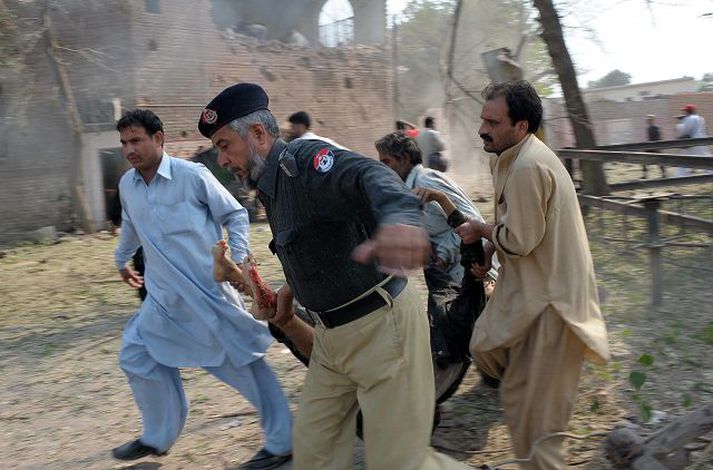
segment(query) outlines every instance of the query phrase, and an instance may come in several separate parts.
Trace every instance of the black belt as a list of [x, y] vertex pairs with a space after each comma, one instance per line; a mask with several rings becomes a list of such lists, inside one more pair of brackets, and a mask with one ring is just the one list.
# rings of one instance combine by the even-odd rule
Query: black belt
[[[346, 324], [364, 316], [387, 304], [384, 298], [375, 290], [368, 295], [358, 300], [340, 308], [333, 310], [320, 312], [305, 308], [305, 310], [312, 321], [322, 325], [326, 328], [334, 328]], [[407, 284], [407, 279], [400, 277], [393, 277], [381, 286], [393, 298], [399, 295]]]

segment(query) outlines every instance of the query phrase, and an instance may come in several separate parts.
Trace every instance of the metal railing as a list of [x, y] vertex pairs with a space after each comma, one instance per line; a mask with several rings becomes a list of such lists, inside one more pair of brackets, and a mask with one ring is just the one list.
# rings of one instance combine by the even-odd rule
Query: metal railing
[[[670, 194], [598, 197], [581, 194], [577, 196], [582, 207], [594, 207], [621, 213], [626, 217], [631, 216], [645, 219], [647, 227], [646, 239], [636, 247], [648, 249], [651, 278], [651, 303], [654, 308], [662, 306], [663, 279], [662, 250], [668, 245], [685, 246], [660, 237], [661, 224], [676, 225], [682, 229], [713, 235], [713, 220], [660, 209], [665, 201], [673, 199], [700, 198], [710, 198], [710, 196], [681, 196]], [[713, 182], [713, 157], [696, 155], [644, 152], [642, 150], [658, 151], [670, 148], [686, 148], [704, 145], [713, 145], [713, 138], [697, 138], [601, 146], [594, 149], [561, 149], [556, 151], [560, 158], [632, 164], [646, 164], [700, 169], [709, 170], [709, 174], [626, 182], [609, 185], [612, 192], [654, 188], [668, 188], [692, 184], [703, 184]], [[689, 246], [708, 246], [699, 244]]]
[[595, 150], [571, 149], [561, 149], [556, 152], [562, 158], [607, 162], [615, 162], [637, 164], [646, 164], [692, 168], [701, 169], [713, 169], [713, 158], [706, 156], [694, 155], [672, 154], [627, 151]]
[[324, 46], [331, 47], [335, 47], [352, 44], [354, 41], [354, 18], [352, 17], [340, 20], [331, 23], [319, 25], [319, 35], [320, 41]]

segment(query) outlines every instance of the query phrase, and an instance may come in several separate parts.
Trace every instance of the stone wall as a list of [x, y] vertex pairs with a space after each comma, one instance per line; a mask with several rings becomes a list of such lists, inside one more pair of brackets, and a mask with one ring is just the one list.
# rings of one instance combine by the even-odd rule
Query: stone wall
[[[253, 81], [265, 87], [271, 98], [271, 108], [282, 126], [294, 111], [305, 110], [313, 116], [313, 131], [373, 157], [373, 141], [393, 129], [391, 58], [385, 45], [358, 45], [336, 49], [292, 45], [273, 40], [263, 41], [231, 32], [215, 21], [217, 0], [115, 0], [64, 0], [55, 3], [45, 12], [32, 2], [10, 2], [21, 26], [37, 36], [32, 48], [24, 47], [20, 69], [0, 67], [0, 241], [8, 235], [52, 225], [64, 231], [76, 224], [72, 189], [81, 181], [95, 220], [103, 213], [103, 182], [97, 149], [87, 149], [88, 142], [110, 142], [114, 124], [113, 100], [119, 100], [124, 111], [141, 105], [153, 109], [164, 120], [169, 150], [186, 157], [210, 143], [197, 132], [197, 120], [204, 105], [220, 90], [239, 81]], [[51, 19], [59, 46], [52, 53], [66, 68], [70, 86], [82, 120], [83, 136], [81, 140], [70, 124], [70, 107], [52, 58], [43, 13]], [[364, 18], [384, 10], [384, 0], [355, 0], [355, 10]], [[385, 25], [382, 18], [363, 34], [376, 39], [375, 24]]]
[[[282, 125], [294, 111], [305, 110], [313, 117], [315, 132], [332, 138], [355, 150], [373, 155], [373, 141], [393, 128], [392, 87], [389, 53], [381, 46], [356, 45], [352, 47], [335, 49], [304, 47], [273, 41], [263, 41], [227, 32], [214, 22], [213, 2], [206, 0], [175, 0], [162, 3], [161, 14], [152, 14], [135, 11], [132, 32], [136, 57], [136, 88], [138, 92], [138, 105], [150, 107], [162, 116], [167, 128], [169, 142], [200, 141], [197, 124], [202, 107], [223, 88], [240, 81], [260, 83], [271, 97], [271, 109]], [[143, 2], [137, 2], [135, 8], [140, 8]], [[148, 49], [149, 44], [155, 45], [155, 50]]]

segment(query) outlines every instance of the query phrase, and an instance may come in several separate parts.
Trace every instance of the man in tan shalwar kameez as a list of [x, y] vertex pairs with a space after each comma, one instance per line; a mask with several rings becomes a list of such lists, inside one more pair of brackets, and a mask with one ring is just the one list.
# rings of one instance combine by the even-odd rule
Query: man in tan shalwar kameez
[[[476, 362], [483, 372], [501, 380], [501, 399], [517, 458], [527, 458], [534, 441], [547, 434], [566, 430], [575, 400], [582, 363], [585, 359], [604, 364], [609, 358], [606, 328], [598, 306], [595, 276], [585, 229], [573, 183], [557, 156], [534, 135], [542, 120], [541, 99], [527, 81], [491, 85], [482, 93], [485, 100], [481, 116], [483, 122], [479, 130], [486, 151], [496, 154], [490, 160], [495, 191], [495, 226], [472, 220], [456, 229], [465, 243], [486, 237], [486, 266], [474, 266], [473, 273], [482, 277], [487, 271], [492, 254], [496, 251], [501, 264], [498, 282], [493, 295], [476, 324], [470, 346]], [[522, 466], [528, 469], [565, 469], [564, 444], [562, 438], [552, 438], [539, 443], [531, 463]]]

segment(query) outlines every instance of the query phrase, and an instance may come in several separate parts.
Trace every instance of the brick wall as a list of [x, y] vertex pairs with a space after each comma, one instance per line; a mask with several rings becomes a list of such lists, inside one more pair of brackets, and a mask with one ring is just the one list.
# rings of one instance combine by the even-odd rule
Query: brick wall
[[[111, 98], [119, 98], [125, 110], [141, 105], [154, 109], [165, 122], [169, 149], [187, 157], [207, 141], [197, 131], [197, 120], [204, 105], [223, 88], [239, 81], [253, 81], [265, 87], [271, 98], [271, 108], [281, 125], [296, 110], [305, 110], [313, 116], [313, 130], [365, 154], [374, 155], [373, 141], [392, 130], [394, 115], [392, 107], [392, 81], [388, 51], [378, 46], [357, 46], [341, 49], [295, 47], [274, 41], [266, 42], [224, 33], [215, 23], [212, 0], [159, 0], [160, 13], [147, 13], [145, 0], [61, 0], [48, 10], [60, 47], [56, 52], [58, 59], [67, 65], [68, 75], [84, 125], [85, 132], [112, 130]], [[53, 224], [63, 231], [71, 227], [74, 219], [72, 189], [77, 178], [75, 168], [81, 149], [73, 131], [56, 69], [48, 55], [48, 41], [44, 35], [25, 56], [22, 73], [0, 68], [0, 237]], [[26, 31], [42, 31], [42, 11], [36, 2], [18, 2], [16, 14]], [[82, 176], [101, 180], [101, 173]]]
[[[587, 107], [590, 118], [594, 125], [596, 141], [598, 145], [647, 141], [646, 126], [646, 115], [651, 114], [656, 115], [656, 124], [660, 127], [662, 139], [675, 139], [676, 116], [681, 114], [680, 108], [687, 103], [695, 103], [699, 108], [699, 112], [706, 120], [709, 136], [713, 133], [713, 92], [708, 93], [689, 93], [673, 95], [661, 98], [639, 101], [622, 102], [604, 101], [588, 103]], [[575, 145], [569, 121], [563, 104], [549, 99], [545, 118], [548, 126], [547, 140], [550, 147], [559, 148]]]
[[[282, 125], [295, 110], [306, 110], [313, 118], [315, 132], [330, 137], [355, 150], [373, 155], [373, 141], [393, 128], [392, 91], [389, 56], [383, 48], [362, 46], [341, 49], [311, 48], [292, 46], [274, 41], [262, 43], [247, 37], [226, 35], [212, 20], [212, 3], [208, 0], [175, 0], [161, 3], [161, 14], [143, 12], [143, 2], [134, 2], [134, 18], [132, 32], [137, 61], [136, 87], [140, 104], [148, 105], [161, 115], [166, 124], [169, 141], [201, 141], [201, 136], [197, 132], [197, 121], [203, 106], [222, 89], [239, 81], [251, 81], [261, 84], [271, 97], [271, 109]], [[156, 44], [156, 50], [150, 51], [147, 44]]]
[[0, 242], [14, 238], [15, 234], [43, 226], [54, 225], [61, 229], [69, 227], [72, 217], [72, 199], [71, 190], [73, 178], [74, 158], [78, 149], [75, 135], [67, 125], [68, 117], [61, 95], [56, 70], [47, 53], [47, 41], [44, 35], [37, 36], [37, 32], [42, 30], [42, 11], [35, 3], [11, 4], [21, 39], [22, 55], [11, 65], [0, 69]]

